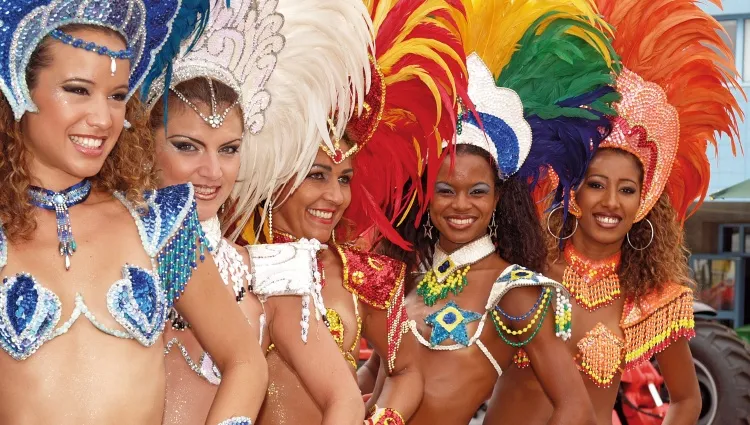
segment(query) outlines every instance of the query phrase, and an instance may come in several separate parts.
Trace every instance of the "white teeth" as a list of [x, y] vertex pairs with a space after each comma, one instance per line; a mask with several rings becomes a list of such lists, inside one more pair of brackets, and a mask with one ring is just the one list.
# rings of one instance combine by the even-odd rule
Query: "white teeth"
[[311, 209], [306, 210], [312, 215], [319, 218], [326, 219], [331, 219], [333, 216], [333, 212], [323, 211]]
[[211, 195], [215, 193], [219, 189], [216, 187], [198, 186], [194, 186], [194, 187], [196, 194], [205, 195]]
[[103, 143], [103, 139], [74, 136], [69, 136], [70, 140], [74, 143], [81, 146], [88, 148], [93, 148], [91, 149], [99, 148]]
[[449, 222], [458, 225], [468, 225], [474, 222], [474, 218], [458, 219], [450, 218], [452, 219], [448, 219]]
[[617, 224], [622, 220], [620, 219], [615, 217], [611, 217], [598, 215], [594, 218], [599, 222], [605, 224]]

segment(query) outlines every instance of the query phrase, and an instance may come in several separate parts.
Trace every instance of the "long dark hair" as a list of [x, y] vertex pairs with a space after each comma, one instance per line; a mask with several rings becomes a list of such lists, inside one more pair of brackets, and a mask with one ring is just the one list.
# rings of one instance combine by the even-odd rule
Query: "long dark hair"
[[[497, 248], [496, 252], [505, 260], [513, 264], [517, 264], [540, 273], [544, 267], [547, 254], [547, 250], [528, 184], [524, 181], [513, 177], [505, 181], [500, 180], [496, 172], [495, 186], [500, 195], [495, 211], [496, 222], [498, 227], [497, 236], [493, 241]], [[410, 270], [415, 270], [420, 261], [428, 265], [431, 261], [438, 232], [433, 228], [433, 240], [424, 234], [423, 227], [427, 220], [426, 214], [416, 223], [417, 209], [413, 207], [409, 214], [397, 228], [402, 237], [413, 244], [413, 251], [406, 251], [384, 239], [379, 242], [377, 250], [382, 253], [405, 262]], [[474, 155], [482, 157], [493, 170], [498, 169], [495, 161], [487, 151], [476, 146], [463, 144], [456, 147], [456, 155]]]

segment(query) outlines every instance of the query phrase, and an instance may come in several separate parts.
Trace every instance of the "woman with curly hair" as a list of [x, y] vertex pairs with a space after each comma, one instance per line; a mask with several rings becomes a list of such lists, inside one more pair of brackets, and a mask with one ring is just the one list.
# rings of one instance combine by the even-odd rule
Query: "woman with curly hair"
[[[547, 251], [528, 184], [557, 155], [564, 161], [569, 150], [583, 149], [601, 140], [611, 97], [611, 46], [598, 27], [601, 23], [589, 2], [557, 1], [478, 1], [469, 15], [470, 36], [466, 42], [469, 96], [461, 116], [454, 145], [447, 145], [446, 154], [426, 164], [424, 185], [434, 193], [424, 206], [426, 214], [413, 213], [399, 226], [402, 236], [415, 242], [414, 253], [406, 253], [406, 262], [414, 273], [407, 286], [406, 302], [411, 332], [425, 348], [419, 364], [425, 379], [425, 395], [410, 424], [466, 424], [490, 394], [499, 376], [511, 365], [518, 347], [524, 347], [538, 366], [533, 370], [555, 406], [550, 424], [594, 424], [594, 417], [582, 382], [573, 364], [562, 355], [569, 332], [569, 300], [561, 285], [540, 273], [544, 268]], [[567, 181], [575, 183], [585, 171], [585, 161], [576, 164], [556, 162]], [[568, 52], [577, 57], [573, 61], [563, 59]], [[390, 254], [393, 247], [382, 246]]]
[[[144, 88], [150, 112], [150, 123], [157, 141], [157, 169], [160, 186], [190, 182], [195, 186], [198, 216], [224, 283], [215, 282], [212, 290], [230, 293], [257, 331], [245, 338], [259, 340], [264, 352], [272, 344], [321, 411], [323, 425], [361, 425], [365, 415], [364, 404], [346, 363], [340, 360], [337, 347], [317, 312], [320, 296], [319, 281], [315, 277], [317, 240], [242, 248], [223, 236], [231, 213], [252, 210], [255, 205], [238, 202], [240, 194], [248, 199], [274, 185], [280, 174], [295, 172], [293, 158], [318, 151], [320, 135], [284, 139], [284, 149], [270, 149], [267, 135], [283, 121], [288, 130], [288, 115], [297, 115], [296, 126], [302, 136], [310, 119], [318, 118], [325, 133], [327, 115], [304, 117], [304, 111], [288, 107], [290, 93], [303, 93], [312, 110], [331, 110], [335, 99], [354, 103], [349, 82], [362, 89], [369, 64], [366, 53], [371, 39], [366, 11], [360, 0], [234, 0], [229, 8], [222, 0], [211, 9], [204, 35], [194, 42], [187, 40], [171, 66], [171, 79], [167, 88], [165, 74]], [[167, 392], [164, 425], [204, 425], [222, 378], [210, 356], [202, 349], [186, 319], [175, 315], [166, 331]], [[257, 188], [237, 193], [237, 182], [251, 180], [260, 167], [251, 165], [262, 148], [264, 163], [280, 165]], [[305, 75], [316, 76], [321, 83], [310, 86], [301, 78]], [[255, 105], [264, 95], [268, 99], [259, 110]], [[234, 49], [218, 50], [211, 46], [233, 45]], [[281, 414], [292, 406], [278, 406]], [[327, 30], [336, 21], [337, 32]], [[278, 384], [271, 378], [268, 385], [272, 388]], [[268, 62], [276, 62], [269, 73]], [[349, 104], [339, 110], [350, 111]]]
[[[0, 268], [4, 276], [0, 291], [0, 368], [4, 381], [0, 393], [0, 424], [92, 424], [161, 425], [165, 387], [162, 332], [169, 311], [172, 306], [195, 323], [194, 334], [211, 353], [224, 377], [207, 423], [250, 424], [249, 417], [257, 414], [267, 383], [266, 365], [257, 341], [246, 339], [249, 326], [229, 295], [206, 289], [220, 276], [212, 262], [203, 262], [206, 246], [196, 213], [192, 186], [186, 184], [154, 191], [152, 142], [139, 102], [130, 98], [163, 45], [177, 44], [191, 33], [197, 16], [205, 15], [209, 2], [113, 0], [106, 3], [43, 1], [0, 2], [3, 29], [0, 39], [1, 78], [0, 123]], [[209, 313], [216, 310], [225, 311], [220, 319]], [[171, 22], [181, 22], [182, 28], [171, 28]]]
[[[706, 143], [716, 144], [718, 132], [737, 136], [736, 116], [739, 108], [728, 87], [736, 84], [734, 62], [720, 35], [720, 25], [692, 0], [599, 0], [600, 11], [615, 30], [613, 46], [622, 59], [623, 69], [615, 82], [622, 99], [614, 105], [618, 115], [612, 119], [612, 133], [601, 143], [569, 205], [560, 204], [548, 213], [546, 226], [550, 233], [548, 275], [562, 283], [574, 297], [572, 337], [567, 346], [584, 379], [600, 425], [612, 423], [612, 411], [623, 374], [655, 356], [668, 389], [671, 403], [663, 424], [695, 424], [702, 406], [688, 341], [694, 334], [693, 297], [681, 224], [692, 201], [707, 194], [709, 166], [706, 154]], [[537, 367], [533, 359], [518, 362], [519, 367], [500, 379], [485, 424], [519, 423], [546, 424], [553, 409], [529, 366]]]

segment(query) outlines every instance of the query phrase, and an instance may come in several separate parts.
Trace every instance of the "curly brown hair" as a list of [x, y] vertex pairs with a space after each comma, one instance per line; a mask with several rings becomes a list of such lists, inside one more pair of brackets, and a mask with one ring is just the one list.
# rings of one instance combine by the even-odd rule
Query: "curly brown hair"
[[[25, 145], [22, 129], [23, 119], [16, 122], [9, 104], [4, 96], [0, 97], [0, 222], [9, 240], [29, 238], [36, 227], [32, 206], [27, 191], [33, 180], [28, 168], [31, 155]], [[126, 117], [132, 125], [131, 129], [122, 132], [114, 148], [107, 158], [100, 172], [90, 179], [95, 190], [111, 193], [119, 190], [124, 193], [127, 199], [137, 204], [142, 202], [144, 192], [155, 188], [154, 169], [154, 143], [152, 135], [147, 126], [147, 116], [139, 100], [134, 97], [128, 103], [126, 109]], [[50, 37], [46, 36], [42, 41], [32, 55], [27, 70], [26, 77], [30, 90], [34, 88], [39, 71], [50, 64], [52, 60], [49, 50]], [[104, 27], [80, 25], [63, 26], [62, 30], [68, 32], [83, 28], [91, 29], [122, 37], [117, 33]]]
[[[626, 297], [638, 298], [655, 291], [659, 291], [669, 282], [694, 287], [694, 282], [690, 276], [688, 261], [689, 252], [684, 243], [684, 233], [667, 194], [663, 193], [655, 205], [644, 220], [634, 224], [629, 233], [629, 239], [633, 246], [640, 248], [648, 245], [646, 249], [636, 250], [624, 239], [622, 245], [621, 267], [619, 273], [622, 293]], [[560, 241], [547, 232], [545, 227], [545, 233], [548, 252], [548, 264], [561, 259]], [[550, 228], [554, 231], [561, 228], [562, 213], [555, 213], [549, 219]], [[575, 227], [575, 220], [568, 219], [562, 229], [557, 235], [571, 235]], [[649, 244], [651, 237], [651, 227], [646, 222], [646, 218], [652, 223], [654, 231], [653, 241]]]
[[[528, 184], [523, 180], [513, 177], [502, 182], [495, 172], [495, 186], [501, 195], [495, 210], [496, 222], [498, 226], [497, 237], [493, 239], [497, 254], [507, 262], [520, 265], [536, 272], [543, 272], [547, 249]], [[406, 251], [389, 241], [384, 239], [379, 242], [376, 248], [378, 252], [405, 262], [411, 270], [415, 270], [419, 262], [427, 264], [431, 262], [437, 237], [433, 240], [424, 235], [423, 228], [428, 218], [424, 213], [420, 222], [415, 224], [418, 209], [414, 207], [405, 219], [396, 229], [404, 239], [413, 243], [414, 251]], [[497, 166], [494, 160], [488, 152], [476, 146], [462, 144], [456, 146], [456, 155], [475, 155], [484, 159], [494, 170]], [[432, 230], [437, 234], [437, 228]]]

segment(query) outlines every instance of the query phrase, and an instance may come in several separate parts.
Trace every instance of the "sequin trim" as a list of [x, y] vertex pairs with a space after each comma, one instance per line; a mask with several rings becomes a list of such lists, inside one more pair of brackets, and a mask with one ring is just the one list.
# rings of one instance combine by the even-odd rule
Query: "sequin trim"
[[180, 342], [178, 338], [172, 338], [166, 345], [164, 352], [165, 356], [169, 354], [175, 345], [180, 352], [183, 358], [192, 371], [212, 385], [219, 385], [221, 380], [221, 373], [207, 352], [203, 352], [197, 364], [189, 354], [185, 346]]
[[369, 418], [365, 422], [366, 425], [404, 425], [406, 423], [400, 413], [393, 409], [389, 408], [377, 408]]
[[673, 342], [681, 338], [692, 339], [695, 335], [695, 326], [693, 306], [693, 294], [690, 288], [675, 284], [669, 284], [663, 291], [645, 296], [639, 302], [628, 300], [625, 306], [621, 326], [625, 333], [625, 340], [627, 341], [625, 359], [626, 369], [631, 369], [646, 361], [650, 360], [654, 355], [664, 350]]
[[[357, 296], [359, 300], [373, 307], [383, 310], [388, 309], [399, 286], [403, 284], [407, 267], [403, 262], [381, 255], [359, 251], [353, 248], [345, 248], [335, 243], [336, 249], [342, 261], [343, 271], [343, 286], [349, 291]], [[372, 267], [373, 261], [380, 267]], [[356, 273], [360, 278], [353, 278]]]
[[252, 425], [252, 421], [249, 417], [243, 416], [239, 417], [233, 417], [222, 422], [217, 425]]

